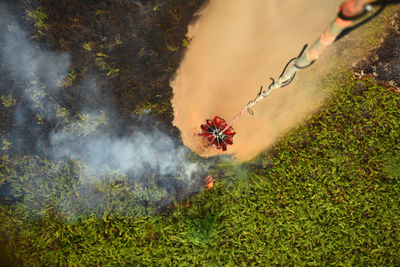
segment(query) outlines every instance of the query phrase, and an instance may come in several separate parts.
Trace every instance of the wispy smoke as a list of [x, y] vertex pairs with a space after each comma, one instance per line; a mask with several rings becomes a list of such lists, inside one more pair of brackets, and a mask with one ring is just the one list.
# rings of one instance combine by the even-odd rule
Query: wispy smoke
[[138, 132], [130, 136], [122, 137], [118, 137], [112, 134], [102, 134], [98, 136], [92, 136], [83, 139], [69, 130], [52, 133], [51, 138], [52, 149], [54, 158], [66, 157], [75, 159], [93, 168], [94, 172], [99, 175], [104, 175], [111, 171], [116, 171], [129, 174], [135, 177], [141, 177], [147, 174], [155, 174], [158, 176], [170, 176], [181, 177], [187, 179], [191, 179], [191, 174], [199, 170], [199, 165], [187, 161], [188, 149], [175, 143], [172, 138], [155, 128], [149, 133]]
[[[71, 57], [66, 53], [55, 53], [38, 47], [21, 28], [11, 15], [1, 16], [1, 25], [8, 25], [6, 29], [1, 28], [0, 37], [4, 45], [1, 49], [1, 63], [4, 70], [2, 75], [8, 75], [13, 85], [12, 90], [14, 95], [24, 96], [14, 113], [14, 126], [20, 126], [12, 130], [12, 134], [29, 140], [31, 146], [35, 146], [54, 162], [54, 169], [43, 176], [53, 177], [60, 167], [71, 161], [78, 166], [78, 187], [74, 190], [82, 195], [81, 199], [72, 193], [59, 199], [58, 206], [61, 210], [76, 213], [84, 206], [91, 212], [97, 212], [99, 207], [106, 206], [108, 185], [119, 180], [129, 184], [128, 188], [133, 188], [133, 195], [148, 202], [155, 200], [165, 204], [181, 194], [186, 194], [200, 190], [199, 183], [194, 181], [205, 168], [188, 160], [189, 150], [155, 127], [151, 127], [146, 131], [137, 130], [121, 134], [116, 131], [117, 125], [112, 121], [116, 113], [109, 104], [96, 107], [83, 103], [77, 103], [81, 108], [80, 112], [75, 114], [63, 107], [58, 100], [71, 65]], [[50, 122], [56, 126], [46, 133], [45, 139], [37, 134], [37, 121], [32, 120], [32, 114], [39, 114], [41, 120]], [[93, 90], [97, 79], [89, 79], [77, 85], [86, 90]], [[113, 210], [123, 210], [126, 204], [133, 205], [138, 202], [124, 202], [122, 197]], [[33, 198], [43, 198], [51, 193], [33, 189], [34, 194]], [[18, 153], [27, 154], [26, 149], [23, 145]]]
[[28, 41], [28, 33], [22, 30], [18, 24], [11, 16], [2, 14], [1, 23], [8, 26], [8, 30], [0, 33], [0, 37], [4, 40], [1, 57], [2, 62], [7, 68], [15, 83], [23, 83], [24, 87], [23, 93], [18, 88], [18, 92], [23, 94], [27, 102], [22, 108], [32, 108], [46, 119], [54, 119], [56, 111], [59, 107], [58, 103], [49, 98], [57, 94], [62, 85], [63, 77], [67, 76], [71, 63], [70, 56], [66, 53], [55, 53], [42, 49], [38, 49], [33, 42]]

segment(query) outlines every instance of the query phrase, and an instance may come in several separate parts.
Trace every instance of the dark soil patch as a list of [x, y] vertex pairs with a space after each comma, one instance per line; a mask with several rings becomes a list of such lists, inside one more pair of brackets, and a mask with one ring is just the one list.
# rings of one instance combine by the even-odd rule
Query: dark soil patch
[[400, 17], [398, 13], [396, 13], [391, 20], [387, 30], [385, 38], [380, 46], [371, 51], [371, 56], [367, 59], [360, 62], [354, 70], [359, 73], [372, 75], [377, 81], [383, 83], [388, 87], [400, 94], [400, 22]]

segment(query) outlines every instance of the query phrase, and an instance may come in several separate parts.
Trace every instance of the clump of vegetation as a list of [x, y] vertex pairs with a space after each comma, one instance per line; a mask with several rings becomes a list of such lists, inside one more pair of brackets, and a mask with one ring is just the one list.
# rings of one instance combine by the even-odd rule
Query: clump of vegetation
[[97, 56], [95, 62], [95, 63], [99, 68], [102, 71], [106, 71], [106, 74], [107, 76], [116, 77], [120, 71], [120, 69], [118, 68], [114, 68], [112, 67], [107, 63], [105, 58], [109, 57], [108, 56], [100, 52], [96, 54]]
[[169, 103], [160, 99], [159, 102], [152, 103], [148, 101], [144, 101], [139, 103], [138, 104], [133, 112], [133, 114], [135, 114], [141, 117], [144, 115], [150, 115], [150, 114], [154, 116], [161, 115], [170, 114], [171, 117], [173, 117]]
[[13, 95], [1, 95], [0, 98], [1, 103], [7, 108], [11, 107], [16, 105], [16, 99], [11, 96]]
[[6, 139], [2, 139], [2, 148], [3, 152], [7, 152], [11, 146], [12, 145], [12, 141], [11, 143], [10, 141]]
[[64, 87], [68, 87], [72, 86], [74, 82], [77, 78], [77, 74], [75, 70], [72, 69], [68, 74], [69, 75], [65, 78], [63, 78], [63, 81], [62, 86]]
[[394, 179], [400, 179], [400, 147], [398, 146], [394, 148], [393, 149], [393, 154], [391, 154], [385, 155], [382, 161], [385, 167], [385, 173], [389, 178]]
[[29, 18], [34, 21], [34, 24], [36, 28], [37, 28], [39, 33], [43, 34], [42, 30], [44, 29], [46, 25], [46, 21], [48, 17], [48, 15], [44, 12], [42, 7], [38, 7], [37, 9], [33, 10], [27, 10], [26, 13], [28, 17]]
[[86, 42], [88, 43], [84, 43], [82, 46], [85, 50], [90, 51], [88, 52], [92, 51], [94, 44], [94, 42]]
[[191, 220], [188, 224], [187, 229], [187, 237], [188, 241], [194, 245], [199, 246], [203, 246], [208, 244], [213, 245], [217, 244], [217, 239], [219, 235], [218, 230], [218, 222], [216, 218], [209, 214], [206, 214], [205, 216]]

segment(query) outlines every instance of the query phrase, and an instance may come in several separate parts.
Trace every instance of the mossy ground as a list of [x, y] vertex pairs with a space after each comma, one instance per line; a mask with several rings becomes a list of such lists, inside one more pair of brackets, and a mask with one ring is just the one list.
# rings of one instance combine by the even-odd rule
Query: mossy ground
[[[60, 210], [56, 204], [63, 198], [85, 202], [85, 195], [73, 189], [77, 182], [76, 163], [71, 161], [61, 165], [32, 154], [18, 155], [10, 138], [2, 140], [0, 170], [1, 199], [0, 212], [0, 230], [4, 255], [12, 262], [23, 265], [66, 266], [220, 266], [289, 264], [304, 265], [363, 265], [400, 266], [400, 164], [400, 95], [378, 84], [370, 77], [355, 79], [348, 70], [325, 75], [321, 86], [332, 93], [321, 110], [284, 136], [270, 150], [239, 166], [222, 158], [210, 172], [217, 178], [215, 186], [164, 212], [147, 215], [142, 208], [153, 209], [143, 205], [149, 191], [142, 192], [139, 198], [136, 192], [124, 190], [135, 185], [112, 183], [95, 189], [107, 200], [105, 207], [97, 207], [101, 212], [92, 213], [83, 206], [78, 210]], [[118, 62], [116, 54], [112, 56], [112, 50], [104, 52], [99, 41], [81, 36], [65, 35], [60, 44], [70, 48], [72, 54], [100, 69], [115, 89], [113, 98], [120, 108], [121, 116], [154, 108], [160, 97], [152, 98], [139, 92], [144, 88], [151, 90], [165, 86], [170, 74], [166, 74], [160, 83], [145, 83], [148, 79], [144, 71], [129, 79], [130, 70], [124, 70], [126, 62]], [[179, 26], [169, 23], [179, 17], [179, 1], [171, 1], [168, 10], [154, 2], [153, 10], [172, 18], [165, 19], [166, 35], [175, 41], [167, 47], [166, 42], [153, 44], [167, 54], [160, 62], [166, 65], [156, 65], [170, 73], [168, 66], [176, 68], [180, 55], [171, 45], [181, 46], [186, 21]], [[60, 34], [59, 28], [68, 32], [71, 28], [60, 26], [73, 24], [64, 21], [51, 31], [56, 14], [43, 7], [38, 10], [48, 15], [42, 21], [39, 35], [53, 43], [51, 33]], [[12, 127], [10, 117], [15, 106], [20, 104], [19, 98], [2, 92], [2, 134]], [[69, 98], [64, 99], [67, 111], [73, 113], [75, 100], [80, 95], [72, 91]], [[70, 81], [71, 85], [85, 75], [85, 68], [75, 66]], [[93, 16], [104, 15], [106, 20], [113, 14], [109, 9], [96, 7]], [[130, 79], [142, 80], [142, 88], [130, 91]], [[169, 121], [168, 111], [152, 114], [160, 121]], [[161, 94], [168, 105], [170, 91], [164, 88]], [[192, 5], [185, 15], [188, 21], [197, 6]], [[75, 9], [63, 19], [73, 21]], [[125, 10], [124, 0], [113, 8]], [[82, 34], [92, 27], [79, 25]], [[148, 48], [138, 47], [136, 51], [140, 54]], [[66, 220], [69, 212], [74, 215], [74, 220]], [[115, 206], [124, 208], [123, 212], [112, 210]], [[149, 60], [155, 56], [148, 50]], [[120, 43], [126, 44], [121, 33]], [[80, 2], [82, 13], [86, 6]]]

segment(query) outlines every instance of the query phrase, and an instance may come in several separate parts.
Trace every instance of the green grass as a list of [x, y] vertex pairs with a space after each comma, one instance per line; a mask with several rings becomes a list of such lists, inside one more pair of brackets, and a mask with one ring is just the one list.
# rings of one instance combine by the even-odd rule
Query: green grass
[[[230, 162], [222, 162], [211, 172], [217, 177], [215, 187], [192, 197], [190, 208], [184, 205], [166, 213], [152, 216], [119, 215], [110, 209], [100, 217], [85, 215], [67, 223], [61, 213], [49, 205], [41, 207], [39, 217], [27, 213], [22, 201], [0, 206], [0, 230], [8, 236], [8, 250], [13, 257], [26, 265], [65, 266], [99, 265], [106, 266], [140, 265], [145, 266], [217, 266], [266, 265], [270, 264], [331, 265], [357, 266], [362, 265], [394, 266], [400, 264], [400, 203], [400, 96], [368, 79], [355, 80], [345, 72], [338, 81], [328, 83], [332, 95], [320, 111], [279, 140], [273, 148], [243, 165], [235, 165]], [[35, 193], [28, 191], [52, 163], [22, 157], [23, 163], [16, 163], [4, 156], [1, 165], [1, 183], [10, 182], [25, 193], [14, 191], [12, 198], [30, 197], [34, 199]], [[68, 195], [75, 194], [67, 185], [75, 180], [67, 167], [59, 169], [64, 175], [51, 174], [53, 187], [43, 191], [49, 196], [43, 196], [33, 203], [39, 207], [43, 198], [58, 198], [64, 194]], [[25, 176], [15, 175], [16, 168], [24, 168]], [[31, 180], [34, 172], [37, 180]], [[6, 177], [13, 177], [12, 182]]]
[[45, 13], [41, 7], [36, 8], [38, 9], [32, 10], [27, 10], [26, 13], [28, 18], [34, 21], [34, 24], [40, 34], [42, 34], [42, 30], [46, 27], [47, 14]]

